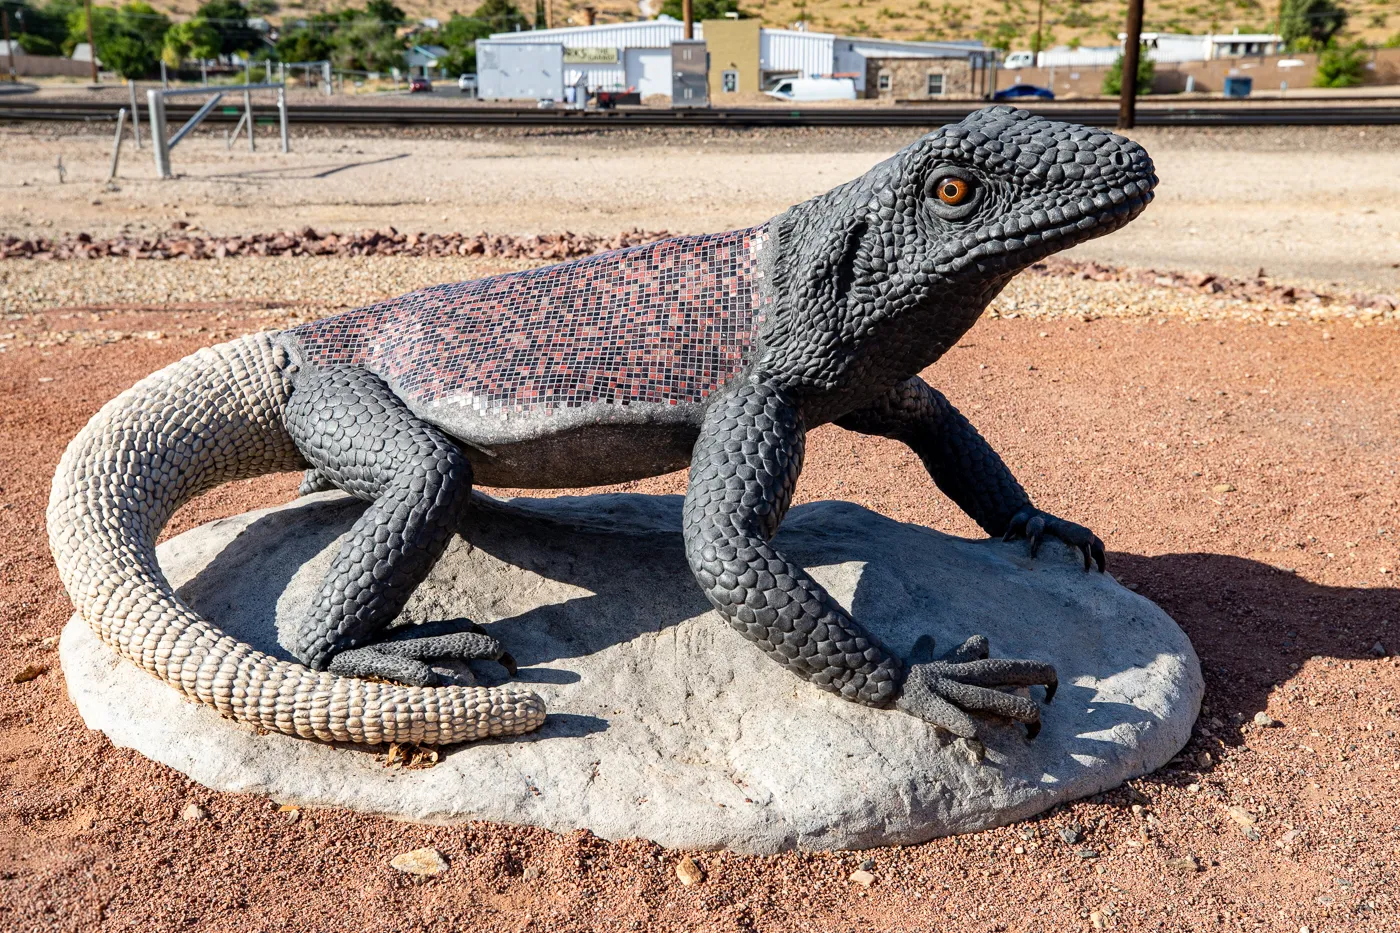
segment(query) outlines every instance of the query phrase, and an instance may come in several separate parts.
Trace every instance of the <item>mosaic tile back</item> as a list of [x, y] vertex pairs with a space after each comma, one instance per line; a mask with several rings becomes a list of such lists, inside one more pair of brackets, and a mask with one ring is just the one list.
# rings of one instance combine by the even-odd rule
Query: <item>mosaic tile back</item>
[[762, 313], [756, 281], [758, 252], [765, 237], [763, 226], [728, 233], [675, 238], [548, 267], [462, 283], [441, 285], [293, 328], [308, 361], [320, 365], [361, 364], [392, 382], [408, 397], [429, 402], [453, 396], [484, 412], [566, 408], [595, 404], [700, 402], [741, 369]]

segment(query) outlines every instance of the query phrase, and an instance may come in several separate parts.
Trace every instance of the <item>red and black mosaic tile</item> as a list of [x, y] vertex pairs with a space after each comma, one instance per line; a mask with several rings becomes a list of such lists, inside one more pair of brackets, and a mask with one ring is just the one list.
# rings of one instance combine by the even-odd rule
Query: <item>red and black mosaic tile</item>
[[538, 269], [425, 289], [291, 329], [309, 362], [317, 365], [360, 364], [393, 383], [401, 394], [426, 402], [453, 396], [484, 412], [577, 407], [594, 404], [699, 402], [741, 370], [763, 312], [755, 279], [764, 226], [720, 234], [676, 238]]

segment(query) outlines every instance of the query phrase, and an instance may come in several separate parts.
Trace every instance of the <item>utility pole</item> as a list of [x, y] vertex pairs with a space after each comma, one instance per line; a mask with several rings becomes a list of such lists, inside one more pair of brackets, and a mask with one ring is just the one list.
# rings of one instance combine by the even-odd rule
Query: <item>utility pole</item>
[[0, 20], [3, 20], [3, 36], [8, 65], [9, 79], [12, 83], [17, 81], [17, 73], [15, 63], [17, 45], [12, 47], [9, 26], [8, 12], [0, 8]]
[[684, 29], [684, 39], [689, 40], [693, 39], [693, 11], [692, 0], [683, 0], [682, 5]]
[[91, 82], [96, 85], [99, 81], [98, 69], [93, 29], [91, 0], [84, 0], [87, 36], [90, 54], [90, 72]]
[[1117, 125], [1119, 129], [1132, 129], [1135, 125], [1136, 86], [1140, 53], [1144, 0], [1128, 0], [1128, 14], [1124, 44], [1121, 62], [1121, 80], [1119, 117]]
[[1033, 47], [1033, 67], [1039, 67], [1039, 56], [1043, 47], [1043, 14], [1044, 0], [1038, 0], [1037, 21], [1037, 25]]

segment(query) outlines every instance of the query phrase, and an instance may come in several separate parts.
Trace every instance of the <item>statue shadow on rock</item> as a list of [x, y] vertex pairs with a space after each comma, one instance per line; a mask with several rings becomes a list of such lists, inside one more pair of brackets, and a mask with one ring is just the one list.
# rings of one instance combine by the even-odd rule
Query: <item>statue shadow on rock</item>
[[[504, 643], [520, 665], [517, 682], [564, 688], [580, 680], [567, 663], [663, 631], [710, 609], [686, 564], [680, 527], [682, 496], [606, 495], [501, 501], [478, 495], [448, 553], [404, 610], [401, 625], [472, 616]], [[847, 502], [818, 502], [792, 508], [776, 542], [823, 583], [893, 650], [906, 657], [919, 636], [929, 631], [945, 649], [976, 633], [989, 634], [995, 655], [1042, 658], [1060, 666], [1061, 687], [1038, 742], [1065, 744], [1067, 772], [1083, 770], [1073, 756], [1099, 757], [1106, 743], [1096, 736], [1121, 728], [1142, 729], [1153, 725], [1153, 713], [1127, 703], [1108, 702], [1094, 689], [1075, 685], [1074, 678], [1089, 675], [1100, 681], [1155, 659], [1110, 631], [1101, 640], [1112, 652], [1083, 655], [1067, 668], [1055, 623], [1035, 610], [1036, 593], [1053, 575], [1079, 586], [1115, 586], [1110, 579], [1071, 572], [1077, 558], [1066, 549], [1050, 544], [1035, 563], [1027, 558], [1024, 543], [966, 541], [894, 520]], [[336, 550], [334, 543], [360, 516], [366, 504], [340, 493], [304, 497], [279, 512], [255, 519], [178, 592], [231, 635], [271, 654], [291, 661], [275, 630], [299, 619]], [[749, 677], [801, 683], [716, 619], [711, 663], [736, 665]], [[489, 591], [513, 567], [552, 583], [560, 592], [544, 603], [512, 612], [525, 594]], [[544, 730], [511, 741], [582, 735], [607, 729], [607, 720], [594, 715], [553, 709]], [[1010, 759], [1036, 755], [1018, 727], [984, 719], [984, 740]], [[504, 671], [488, 661], [472, 665], [483, 685], [504, 682]], [[957, 547], [958, 559], [950, 564], [927, 556], [926, 549]], [[859, 565], [859, 573], [831, 576], [822, 570], [840, 565]], [[815, 700], [824, 694], [808, 686], [797, 694]], [[1069, 779], [1050, 766], [1045, 780]], [[1076, 709], [1072, 724], [1056, 711]], [[840, 714], [864, 712], [838, 704]], [[1067, 638], [1082, 643], [1083, 630]]]

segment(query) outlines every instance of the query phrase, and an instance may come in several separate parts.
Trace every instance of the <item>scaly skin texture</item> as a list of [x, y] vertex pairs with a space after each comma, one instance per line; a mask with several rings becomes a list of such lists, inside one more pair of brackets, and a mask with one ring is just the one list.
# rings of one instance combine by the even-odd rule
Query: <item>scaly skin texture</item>
[[[256, 335], [175, 364], [106, 406], [70, 447], [57, 474], [49, 514], [52, 547], [74, 603], [104, 639], [148, 670], [232, 715], [293, 734], [367, 742], [395, 739], [445, 743], [536, 728], [544, 715], [537, 697], [508, 687], [486, 692], [443, 684], [428, 662], [440, 658], [512, 660], [474, 623], [388, 629], [462, 521], [474, 473], [539, 488], [654, 474], [691, 463], [683, 520], [687, 558], [711, 604], [737, 631], [798, 676], [857, 703], [900, 709], [961, 736], [976, 733], [975, 712], [1039, 727], [1039, 704], [996, 688], [1057, 685], [1046, 660], [992, 659], [986, 639], [976, 635], [938, 659], [927, 636], [907, 659], [894, 655], [772, 544], [800, 476], [806, 430], [828, 423], [905, 442], [921, 457], [936, 485], [992, 535], [1029, 537], [1032, 556], [1047, 534], [1071, 543], [1102, 571], [1104, 545], [1087, 529], [1040, 511], [995, 452], [959, 412], [917, 376], [957, 341], [1014, 274], [1044, 256], [1128, 223], [1149, 201], [1157, 179], [1142, 147], [1120, 137], [996, 106], [929, 134], [860, 177], [750, 230], [671, 241], [476, 283], [440, 286], [278, 335]], [[258, 472], [309, 467], [303, 491], [339, 488], [370, 502], [289, 648], [306, 666], [282, 664], [233, 642], [179, 603], [154, 562], [153, 542], [178, 502], [216, 482]], [[412, 685], [382, 687], [364, 676]]]

